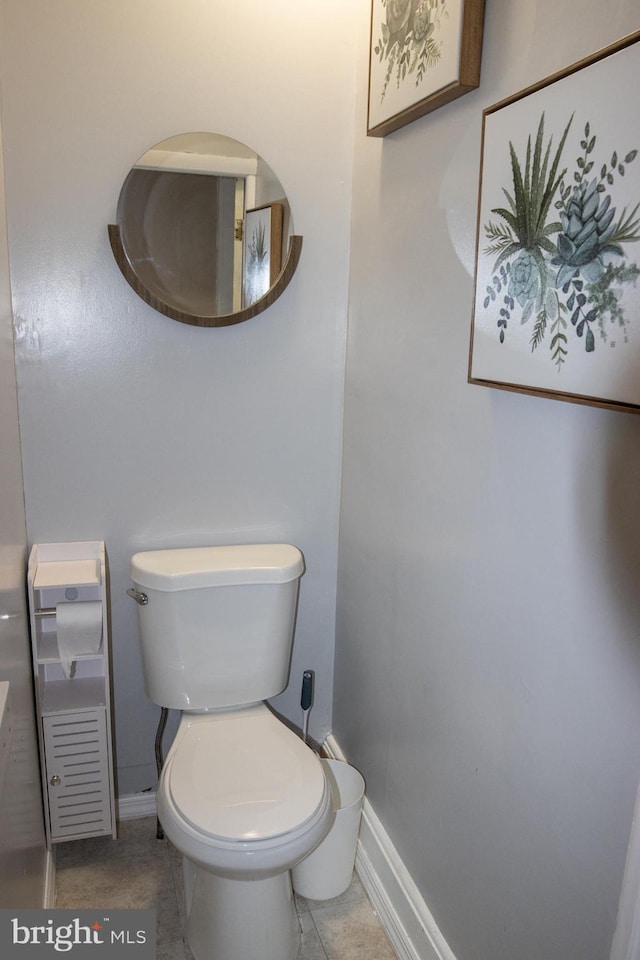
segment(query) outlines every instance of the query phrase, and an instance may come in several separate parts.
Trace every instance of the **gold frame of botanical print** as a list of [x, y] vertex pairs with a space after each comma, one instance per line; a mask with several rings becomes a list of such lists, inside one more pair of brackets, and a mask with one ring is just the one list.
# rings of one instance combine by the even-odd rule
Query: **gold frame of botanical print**
[[468, 377], [469, 383], [532, 395], [636, 413], [640, 413], [640, 265], [640, 249], [640, 201], [640, 117], [631, 104], [640, 68], [640, 33], [636, 32], [484, 111], [476, 244], [476, 263]]
[[383, 137], [478, 87], [480, 80], [484, 11], [485, 0], [372, 0], [370, 26], [369, 86], [367, 135], [374, 137]]

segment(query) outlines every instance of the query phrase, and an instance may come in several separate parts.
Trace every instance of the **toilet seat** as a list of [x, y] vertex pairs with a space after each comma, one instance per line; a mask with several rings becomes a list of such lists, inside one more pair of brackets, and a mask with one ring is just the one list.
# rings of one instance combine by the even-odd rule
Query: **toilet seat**
[[317, 818], [319, 810], [325, 802], [326, 784], [321, 764], [313, 752], [262, 703], [237, 710], [184, 716], [181, 732], [170, 752], [163, 778], [164, 786], [175, 812], [203, 838], [215, 843], [265, 846], [279, 838], [297, 836]]

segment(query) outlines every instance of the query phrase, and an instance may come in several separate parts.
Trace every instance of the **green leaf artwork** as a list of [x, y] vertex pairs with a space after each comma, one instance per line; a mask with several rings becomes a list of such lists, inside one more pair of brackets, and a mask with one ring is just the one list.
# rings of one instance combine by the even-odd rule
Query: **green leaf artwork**
[[[601, 343], [625, 342], [629, 321], [622, 300], [625, 287], [635, 285], [640, 275], [640, 267], [629, 259], [628, 246], [640, 239], [640, 202], [619, 212], [614, 200], [613, 187], [639, 155], [636, 148], [623, 153], [609, 147], [601, 148], [589, 122], [583, 128], [573, 167], [562, 165], [569, 137], [574, 135], [575, 115], [569, 117], [557, 145], [545, 133], [545, 113], [541, 114], [534, 138], [529, 134], [523, 157], [509, 141], [511, 184], [501, 189], [507, 204], [490, 208], [494, 217], [482, 226], [486, 243], [482, 253], [492, 260], [492, 277], [486, 288], [483, 309], [497, 311], [497, 333], [500, 343], [505, 343], [510, 323], [531, 324], [530, 351], [546, 348], [559, 372], [568, 361], [570, 351], [579, 340], [586, 354], [593, 354]], [[622, 330], [622, 337], [610, 338], [613, 329]]]
[[246, 255], [244, 284], [245, 306], [254, 303], [269, 289], [269, 249], [265, 224], [261, 219], [252, 228], [246, 249]]
[[381, 24], [379, 37], [374, 47], [374, 52], [380, 63], [387, 62], [387, 68], [381, 93], [382, 102], [395, 72], [395, 82], [398, 87], [410, 77], [418, 87], [427, 72], [440, 61], [442, 54], [442, 41], [438, 37], [443, 19], [448, 18], [447, 0], [379, 0], [385, 11], [385, 17]]

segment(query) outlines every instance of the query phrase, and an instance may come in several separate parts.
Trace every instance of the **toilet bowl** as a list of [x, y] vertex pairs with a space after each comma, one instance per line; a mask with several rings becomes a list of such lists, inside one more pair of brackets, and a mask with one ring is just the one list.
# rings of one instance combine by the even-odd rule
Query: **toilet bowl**
[[334, 815], [330, 788], [317, 755], [271, 711], [265, 701], [281, 692], [288, 683], [299, 583], [304, 567], [301, 551], [289, 544], [259, 544], [161, 550], [136, 554], [131, 560], [132, 597], [136, 600], [146, 693], [156, 704], [182, 710], [179, 728], [165, 760], [157, 792], [157, 814], [167, 837], [183, 855], [186, 935], [195, 960], [296, 960], [300, 931], [291, 885], [290, 869], [313, 851], [329, 831]]
[[263, 704], [204, 714], [184, 714], [162, 772], [157, 794], [158, 815], [167, 836], [186, 857], [202, 868], [229, 879], [260, 880], [288, 870], [311, 852], [327, 834], [333, 817], [331, 794], [320, 762], [313, 752]]
[[328, 832], [334, 816], [331, 794], [318, 758], [263, 703], [247, 708], [203, 714], [184, 714], [164, 766], [157, 794], [158, 816], [167, 837], [184, 856], [186, 935], [196, 960], [265, 960], [294, 960], [298, 953], [299, 925], [292, 894], [289, 870], [315, 849]]

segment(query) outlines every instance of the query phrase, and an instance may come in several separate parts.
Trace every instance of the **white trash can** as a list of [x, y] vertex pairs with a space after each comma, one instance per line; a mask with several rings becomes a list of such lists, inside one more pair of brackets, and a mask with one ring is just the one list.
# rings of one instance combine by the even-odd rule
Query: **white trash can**
[[321, 759], [332, 792], [335, 819], [326, 837], [312, 853], [292, 869], [292, 881], [295, 892], [308, 899], [324, 900], [337, 897], [347, 889], [352, 880], [365, 786], [363, 778], [355, 768], [341, 761]]

